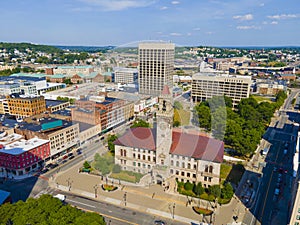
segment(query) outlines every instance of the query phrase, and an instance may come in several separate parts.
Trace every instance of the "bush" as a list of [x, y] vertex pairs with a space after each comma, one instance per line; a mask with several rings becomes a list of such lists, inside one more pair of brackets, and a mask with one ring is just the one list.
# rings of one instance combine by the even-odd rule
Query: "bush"
[[204, 189], [202, 186], [202, 183], [200, 182], [196, 185], [194, 185], [193, 192], [197, 195], [195, 196], [199, 196], [204, 193], [205, 190]]
[[184, 185], [184, 189], [188, 191], [193, 190], [194, 184], [189, 182], [186, 182]]
[[91, 167], [88, 161], [85, 161], [83, 165], [84, 167], [84, 169], [90, 169]]

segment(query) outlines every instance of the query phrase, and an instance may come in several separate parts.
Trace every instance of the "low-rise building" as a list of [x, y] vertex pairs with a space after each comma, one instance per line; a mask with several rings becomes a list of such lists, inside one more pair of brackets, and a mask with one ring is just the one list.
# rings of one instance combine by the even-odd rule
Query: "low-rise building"
[[16, 116], [18, 118], [22, 118], [31, 116], [36, 115], [42, 113], [46, 111], [46, 105], [45, 100], [43, 96], [27, 95], [12, 94], [8, 96], [6, 96], [9, 109], [9, 113], [12, 115]]
[[114, 68], [114, 72], [112, 74], [112, 82], [125, 84], [130, 83], [136, 83], [138, 80], [138, 70], [133, 68], [127, 68], [117, 67], [119, 68]]
[[232, 98], [233, 103], [233, 107], [237, 106], [241, 99], [249, 97], [252, 81], [250, 76], [226, 75], [221, 75], [202, 73], [198, 73], [193, 76], [193, 80], [192, 85], [191, 96], [194, 102], [200, 102], [205, 101], [215, 96], [226, 96]]
[[42, 139], [35, 137], [28, 139], [23, 139], [22, 135], [15, 134], [7, 135], [5, 133], [1, 133], [0, 150], [0, 169], [2, 176], [9, 177], [16, 177], [26, 175], [36, 170], [42, 166], [44, 162], [44, 160], [50, 156], [50, 145], [49, 140]]
[[47, 99], [45, 100], [46, 104], [46, 110], [50, 112], [51, 113], [61, 110], [62, 110], [70, 106], [70, 105], [69, 101], [65, 101], [53, 100], [49, 100]]

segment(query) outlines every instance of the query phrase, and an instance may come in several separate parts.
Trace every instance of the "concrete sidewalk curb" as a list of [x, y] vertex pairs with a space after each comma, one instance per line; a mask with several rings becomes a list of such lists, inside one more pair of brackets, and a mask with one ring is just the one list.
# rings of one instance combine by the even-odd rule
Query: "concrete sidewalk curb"
[[[93, 200], [100, 201], [115, 205], [124, 207], [125, 206], [123, 202], [121, 200], [109, 197], [99, 196], [96, 199], [94, 194], [92, 193], [72, 188], [69, 192], [69, 188], [66, 186], [60, 185], [59, 184], [57, 188], [53, 183], [54, 182], [49, 182], [50, 186], [52, 186], [52, 188], [66, 192], [68, 192], [85, 197], [87, 197]], [[135, 204], [131, 203], [127, 203], [126, 206], [127, 207], [131, 209], [139, 211], [161, 217], [164, 217], [168, 219], [173, 219], [171, 213], [150, 208]], [[189, 218], [184, 217], [174, 214], [174, 220], [185, 223], [189, 224], [194, 223], [198, 224], [200, 222]]]

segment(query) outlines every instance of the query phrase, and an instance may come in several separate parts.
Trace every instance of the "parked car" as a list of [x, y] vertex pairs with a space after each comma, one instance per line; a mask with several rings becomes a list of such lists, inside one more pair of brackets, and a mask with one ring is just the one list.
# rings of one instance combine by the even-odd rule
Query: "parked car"
[[70, 159], [72, 159], [76, 156], [73, 155], [72, 154], [69, 158]]
[[154, 223], [156, 225], [165, 225], [166, 223], [164, 221], [160, 220], [155, 220]]

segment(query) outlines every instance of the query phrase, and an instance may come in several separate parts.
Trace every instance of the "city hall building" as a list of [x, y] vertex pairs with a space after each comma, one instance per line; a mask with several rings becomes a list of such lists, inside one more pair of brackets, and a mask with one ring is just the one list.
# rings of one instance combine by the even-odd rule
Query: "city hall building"
[[153, 128], [147, 128], [141, 127], [130, 129], [122, 136], [115, 141], [115, 163], [121, 166], [123, 170], [133, 171], [145, 174], [147, 173], [151, 174], [151, 179], [152, 183], [167, 185], [168, 181], [176, 179], [180, 181], [195, 183], [201, 182], [205, 188], [211, 185], [219, 184], [220, 178], [220, 168], [223, 160], [224, 148], [224, 142], [202, 135], [195, 131], [187, 132], [181, 129], [172, 129], [173, 113], [172, 94], [170, 93], [169, 88], [165, 86], [159, 99], [159, 105], [155, 122]]

